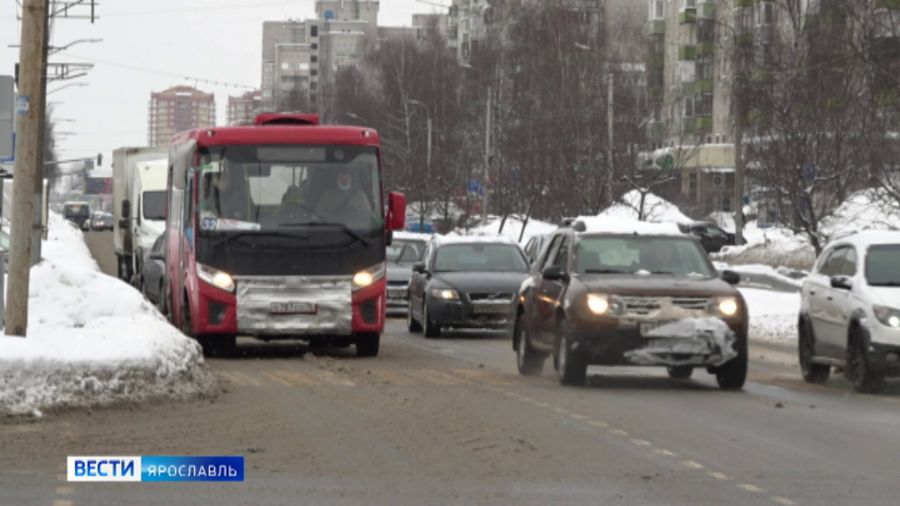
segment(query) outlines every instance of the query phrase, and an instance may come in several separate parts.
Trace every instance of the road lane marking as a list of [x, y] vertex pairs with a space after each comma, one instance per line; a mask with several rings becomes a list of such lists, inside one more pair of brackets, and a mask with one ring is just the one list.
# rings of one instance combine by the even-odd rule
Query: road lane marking
[[316, 381], [305, 374], [298, 371], [282, 370], [271, 371], [273, 375], [288, 383], [291, 387], [300, 385], [309, 386], [314, 386], [318, 384]]
[[575, 413], [571, 413], [570, 416], [572, 418], [576, 420], [583, 421], [588, 419], [588, 417], [580, 414]]
[[727, 475], [723, 473], [719, 472], [712, 471], [707, 473], [708, 475], [709, 476], [719, 481], [729, 481], [731, 478]]
[[267, 377], [271, 380], [286, 387], [294, 387], [291, 383], [280, 378], [274, 374], [270, 372], [262, 372], [263, 375]]
[[416, 383], [414, 379], [398, 371], [394, 371], [383, 369], [376, 369], [372, 371], [373, 375], [390, 383], [401, 386], [411, 386]]
[[67, 500], [56, 500], [53, 502], [53, 506], [73, 506], [74, 502]]
[[631, 442], [636, 445], [645, 447], [652, 446], [652, 443], [646, 440], [640, 439], [631, 439]]
[[596, 420], [588, 420], [587, 423], [589, 425], [600, 428], [608, 428], [608, 424], [604, 422]]
[[771, 498], [771, 500], [779, 504], [786, 506], [795, 506], [797, 503], [787, 498], [779, 496], [776, 496]]
[[613, 434], [625, 437], [629, 436], [629, 434], [627, 431], [620, 429], [612, 429]]
[[562, 408], [556, 407], [558, 408], [553, 408], [553, 410], [555, 413], [562, 414], [566, 415], [570, 413], [568, 410]]
[[461, 385], [467, 383], [463, 380], [439, 371], [428, 369], [422, 369], [424, 370], [412, 371], [407, 371], [406, 373], [420, 381], [441, 385]]
[[706, 467], [704, 465], [692, 460], [686, 460], [680, 462], [682, 466], [689, 467], [687, 468], [698, 470], [703, 469]]
[[70, 495], [74, 494], [74, 489], [71, 487], [57, 487], [56, 490], [56, 494], [61, 495]]
[[240, 386], [261, 386], [261, 383], [256, 379], [246, 373], [234, 371], [230, 372], [234, 377], [238, 379]]
[[675, 457], [679, 456], [677, 454], [666, 449], [657, 449], [656, 448], [655, 453], [668, 457]]
[[324, 370], [320, 370], [318, 371], [310, 371], [309, 375], [320, 382], [333, 386], [348, 387], [356, 387], [355, 383], [336, 374], [330, 371]]
[[755, 485], [751, 484], [745, 484], [740, 484], [736, 486], [745, 491], [752, 493], [757, 493], [757, 494], [766, 492], [765, 490]]

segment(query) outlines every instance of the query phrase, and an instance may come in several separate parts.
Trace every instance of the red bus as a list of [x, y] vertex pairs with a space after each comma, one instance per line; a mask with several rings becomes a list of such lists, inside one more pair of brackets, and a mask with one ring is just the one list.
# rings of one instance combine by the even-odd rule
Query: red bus
[[384, 326], [386, 251], [393, 230], [403, 229], [406, 201], [402, 194], [390, 193], [384, 206], [378, 133], [365, 127], [323, 126], [315, 115], [289, 114], [261, 114], [251, 126], [221, 127], [190, 131], [176, 135], [170, 148], [167, 190], [166, 247], [167, 295], [172, 323], [200, 341], [205, 351], [234, 347], [237, 334], [265, 339], [290, 338], [310, 341], [323, 340], [335, 345], [355, 345], [359, 356], [377, 356]]

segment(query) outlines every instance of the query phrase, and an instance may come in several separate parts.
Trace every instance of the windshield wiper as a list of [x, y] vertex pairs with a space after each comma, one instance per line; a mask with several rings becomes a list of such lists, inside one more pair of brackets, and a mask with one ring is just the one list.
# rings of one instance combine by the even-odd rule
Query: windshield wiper
[[[217, 248], [226, 244], [248, 236], [273, 236], [283, 238], [306, 240], [310, 239], [306, 236], [302, 236], [280, 232], [272, 231], [260, 230], [258, 231], [244, 231], [224, 236], [213, 243], [213, 247]], [[251, 246], [245, 243], [244, 245]]]
[[365, 246], [369, 246], [368, 241], [348, 227], [347, 225], [337, 222], [298, 222], [294, 223], [283, 223], [278, 226], [287, 227], [335, 227], [340, 229], [347, 235], [351, 237], [356, 241], [360, 242]]
[[632, 272], [613, 269], [586, 269], [585, 272], [587, 274], [629, 274]]

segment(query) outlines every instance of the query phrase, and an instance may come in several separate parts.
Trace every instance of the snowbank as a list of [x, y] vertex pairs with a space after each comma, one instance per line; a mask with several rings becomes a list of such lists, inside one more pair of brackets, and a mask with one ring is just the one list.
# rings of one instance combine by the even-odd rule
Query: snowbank
[[[528, 221], [521, 243], [523, 245], [534, 236], [550, 233], [557, 229], [558, 225], [533, 219]], [[524, 221], [516, 216], [509, 216], [504, 224], [502, 234], [507, 237], [518, 242], [521, 234]], [[470, 229], [469, 235], [496, 236], [501, 234], [500, 227], [502, 220], [498, 217], [492, 217], [488, 224]]]
[[860, 231], [873, 230], [893, 230], [900, 229], [900, 209], [887, 203], [889, 199], [884, 198], [883, 190], [875, 189], [868, 189], [853, 194], [835, 210], [833, 214], [822, 221], [821, 228], [824, 237], [830, 240], [836, 240]]
[[[654, 194], [650, 193], [645, 196], [644, 207], [644, 221], [655, 222], [672, 222], [686, 224], [694, 221], [680, 211], [679, 207]], [[620, 201], [597, 215], [602, 218], [610, 218], [616, 220], [634, 221], [638, 219], [640, 206], [641, 195], [637, 190], [633, 190], [621, 197]]]
[[0, 414], [25, 414], [53, 408], [105, 405], [125, 401], [137, 402], [162, 398], [188, 398], [208, 391], [214, 386], [214, 379], [204, 366], [200, 346], [177, 331], [135, 290], [124, 282], [101, 273], [84, 243], [82, 233], [55, 214], [50, 214], [49, 239], [43, 243], [44, 261], [32, 269], [29, 296], [29, 329], [27, 338], [0, 338]]
[[749, 336], [751, 339], [778, 342], [795, 342], [797, 335], [796, 329], [800, 306], [800, 296], [799, 292], [794, 293], [780, 292], [750, 288], [739, 288], [748, 306], [750, 322]]

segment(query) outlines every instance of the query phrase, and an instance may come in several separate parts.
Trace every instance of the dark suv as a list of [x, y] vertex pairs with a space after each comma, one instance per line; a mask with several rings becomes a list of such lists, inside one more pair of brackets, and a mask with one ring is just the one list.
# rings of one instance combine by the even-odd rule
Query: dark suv
[[556, 231], [519, 291], [513, 347], [516, 351], [519, 372], [524, 375], [540, 375], [546, 358], [552, 354], [559, 381], [565, 385], [584, 385], [588, 365], [620, 365], [665, 366], [672, 378], [688, 378], [697, 366], [715, 374], [721, 389], [743, 388], [747, 370], [747, 308], [742, 296], [733, 286], [739, 282], [739, 275], [726, 271], [720, 278], [696, 239], [681, 233], [675, 224], [590, 225], [580, 221]]
[[695, 222], [688, 224], [683, 224], [679, 225], [682, 232], [696, 237], [707, 252], [712, 253], [718, 252], [725, 246], [734, 246], [736, 243], [735, 234], [727, 232], [718, 225], [711, 222]]

